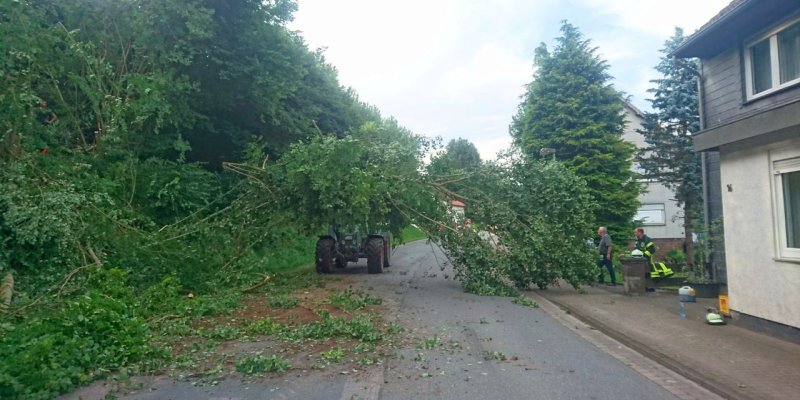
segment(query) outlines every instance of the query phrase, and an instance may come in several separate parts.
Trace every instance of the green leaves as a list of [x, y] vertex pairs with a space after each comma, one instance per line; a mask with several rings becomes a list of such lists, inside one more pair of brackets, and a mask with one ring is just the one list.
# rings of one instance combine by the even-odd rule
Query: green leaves
[[309, 142], [293, 144], [278, 162], [269, 168], [271, 186], [276, 192], [276, 206], [291, 216], [305, 232], [313, 232], [329, 223], [340, 224], [366, 224], [373, 228], [381, 226], [392, 230], [397, 236], [408, 220], [391, 204], [391, 199], [407, 202], [416, 203], [422, 195], [418, 169], [421, 164], [419, 157], [423, 150], [424, 140], [410, 133], [391, 120], [378, 123], [368, 123], [341, 139], [330, 136], [315, 136]]
[[699, 154], [694, 151], [691, 135], [699, 130], [699, 110], [697, 80], [697, 60], [678, 60], [668, 55], [685, 40], [682, 29], [676, 28], [674, 36], [665, 42], [665, 47], [662, 51], [665, 55], [655, 69], [664, 77], [650, 82], [656, 86], [648, 91], [655, 96], [651, 101], [655, 112], [647, 114], [643, 129], [638, 132], [643, 135], [648, 146], [639, 153], [637, 159], [644, 171], [644, 176], [657, 179], [675, 191], [679, 204], [690, 203], [699, 204], [702, 196], [702, 180]]
[[637, 197], [639, 193], [631, 167], [635, 146], [622, 140], [624, 121], [622, 106], [622, 95], [611, 86], [607, 63], [601, 59], [576, 27], [564, 21], [561, 28], [562, 36], [556, 39], [557, 44], [551, 53], [543, 43], [537, 50], [534, 60], [536, 71], [510, 128], [514, 143], [527, 156], [538, 160], [542, 148], [555, 148], [555, 157], [584, 179], [598, 208], [594, 212], [594, 224], [608, 225], [612, 231], [627, 230], [638, 205]]
[[699, 131], [700, 127], [697, 79], [699, 75], [697, 60], [679, 60], [669, 55], [685, 40], [682, 29], [676, 28], [674, 36], [665, 42], [664, 55], [655, 69], [662, 74], [662, 78], [650, 82], [656, 85], [648, 91], [655, 96], [651, 101], [655, 112], [646, 114], [643, 129], [638, 131], [644, 136], [647, 147], [641, 150], [637, 156], [637, 160], [644, 171], [643, 176], [652, 179], [656, 179], [675, 192], [675, 201], [685, 209], [683, 214], [685, 239], [690, 265], [694, 262], [692, 239], [692, 221], [702, 214], [702, 196], [703, 184], [700, 154], [693, 150], [692, 134]]
[[291, 364], [286, 360], [274, 354], [268, 357], [258, 354], [252, 356], [246, 356], [237, 361], [236, 366], [237, 371], [245, 375], [255, 375], [272, 372], [284, 372], [290, 368], [291, 368]]
[[435, 156], [428, 167], [431, 174], [435, 174], [444, 175], [455, 172], [458, 170], [465, 170], [481, 166], [480, 156], [476, 147], [468, 139], [459, 138], [452, 140], [448, 143], [444, 152]]
[[89, 291], [71, 297], [60, 307], [52, 311], [44, 309], [39, 318], [30, 318], [15, 329], [4, 333], [0, 338], [0, 393], [3, 398], [49, 398], [97, 378], [105, 371], [116, 369], [151, 356], [153, 352], [149, 345], [150, 334], [140, 312], [136, 308], [136, 293], [126, 284], [124, 271], [114, 269], [97, 269], [89, 271]]
[[484, 295], [515, 295], [516, 291], [508, 286], [524, 289], [532, 285], [546, 287], [564, 279], [575, 287], [591, 279], [594, 273], [592, 250], [585, 243], [592, 233], [591, 218], [594, 205], [584, 182], [560, 163], [532, 161], [512, 152], [496, 164], [491, 163], [463, 177], [459, 183], [460, 193], [467, 203], [467, 217], [471, 218], [478, 232], [468, 229], [440, 229], [434, 224], [425, 224], [425, 230], [441, 244], [456, 270], [456, 276], [466, 291]]
[[[50, 397], [96, 378], [104, 371], [155, 358], [148, 327], [160, 327], [152, 321], [177, 315], [180, 323], [162, 327], [169, 335], [190, 332], [189, 317], [231, 310], [241, 295], [235, 288], [251, 287], [268, 275], [311, 261], [314, 238], [307, 238], [329, 223], [356, 224], [391, 229], [397, 238], [402, 228], [413, 222], [445, 248], [466, 291], [505, 296], [533, 284], [546, 287], [562, 277], [576, 286], [590, 274], [583, 247], [593, 203], [582, 180], [560, 164], [542, 164], [511, 157], [506, 164], [482, 165], [472, 144], [455, 140], [447, 149], [459, 169], [469, 170], [449, 177], [425, 172], [422, 160], [434, 143], [410, 132], [342, 88], [321, 52], [310, 52], [300, 36], [284, 27], [296, 5], [291, 0], [247, 1], [171, 0], [158, 2], [77, 0], [66, 1], [0, 2], [0, 37], [14, 39], [0, 41], [0, 80], [0, 141], [0, 277], [13, 270], [15, 297], [0, 327], [0, 397]], [[392, 332], [370, 316], [336, 317], [326, 314], [319, 321], [291, 328], [266, 319], [238, 331], [226, 326], [198, 333], [216, 339], [229, 338], [243, 332], [296, 340], [348, 337], [373, 344]], [[472, 231], [457, 230], [448, 203], [457, 198], [465, 201], [476, 226], [497, 236], [499, 245]], [[243, 373], [288, 368], [279, 359], [254, 357], [237, 363]], [[347, 291], [330, 300], [344, 309], [359, 309], [380, 299]], [[598, 125], [582, 126], [564, 145], [579, 147], [597, 139]], [[41, 98], [60, 116], [56, 124], [44, 125], [35, 118]], [[584, 111], [558, 117], [570, 124], [594, 114]], [[581, 154], [575, 168], [593, 168], [595, 159]], [[294, 298], [275, 296], [273, 306], [293, 307]], [[605, 93], [605, 88], [575, 84], [593, 95]], [[36, 300], [45, 306], [25, 309], [26, 318], [10, 319]], [[216, 301], [202, 300], [209, 291], [220, 294]], [[569, 101], [558, 106], [567, 110], [579, 103]], [[611, 156], [603, 164], [617, 165]]]
[[359, 310], [371, 305], [378, 305], [382, 303], [382, 299], [381, 299], [359, 291], [354, 291], [349, 287], [344, 290], [333, 294], [328, 298], [328, 302], [335, 307], [345, 311]]

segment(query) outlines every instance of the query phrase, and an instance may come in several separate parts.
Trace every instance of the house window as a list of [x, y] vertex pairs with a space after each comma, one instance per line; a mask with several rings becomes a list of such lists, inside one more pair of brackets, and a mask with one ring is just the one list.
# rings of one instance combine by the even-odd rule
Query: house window
[[663, 204], [643, 204], [637, 211], [634, 219], [643, 225], [666, 225], [665, 205]]
[[766, 95], [780, 89], [800, 82], [800, 20], [794, 20], [775, 29], [766, 35], [760, 37], [746, 46], [745, 57], [745, 68], [747, 87], [747, 98], [751, 99]]
[[800, 261], [800, 158], [775, 161], [773, 168], [775, 180], [776, 222], [778, 241], [777, 249], [779, 258]]

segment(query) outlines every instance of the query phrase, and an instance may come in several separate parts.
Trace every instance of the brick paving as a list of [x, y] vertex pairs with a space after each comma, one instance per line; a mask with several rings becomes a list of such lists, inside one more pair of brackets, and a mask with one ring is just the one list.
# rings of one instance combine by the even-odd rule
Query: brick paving
[[605, 334], [564, 311], [553, 303], [535, 294], [528, 294], [533, 297], [544, 311], [583, 338], [629, 367], [657, 384], [674, 395], [681, 400], [719, 400], [723, 398], [672, 370], [641, 354], [628, 346]]
[[[620, 287], [606, 289], [586, 287], [584, 295], [567, 286], [532, 291], [533, 297], [540, 295], [564, 309], [590, 326], [599, 330], [656, 362], [690, 379], [724, 398], [737, 399], [800, 399], [800, 345], [759, 333], [734, 325], [712, 326], [705, 323], [705, 308], [710, 305], [715, 306], [716, 301], [711, 299], [698, 299], [698, 303], [687, 303], [687, 318], [683, 321], [679, 316], [678, 294], [662, 292], [650, 293], [643, 297], [628, 297], [619, 293]], [[663, 372], [653, 371], [628, 364], [683, 399], [705, 397], [701, 391], [686, 384], [668, 386], [670, 379]]]

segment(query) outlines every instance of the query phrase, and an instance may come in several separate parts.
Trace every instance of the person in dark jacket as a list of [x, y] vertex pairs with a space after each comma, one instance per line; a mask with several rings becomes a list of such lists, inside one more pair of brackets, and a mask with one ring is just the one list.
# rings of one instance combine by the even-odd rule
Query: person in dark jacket
[[635, 245], [636, 249], [640, 250], [647, 259], [651, 267], [649, 278], [656, 278], [671, 276], [674, 272], [663, 263], [657, 262], [653, 259], [653, 257], [656, 251], [656, 247], [651, 238], [645, 234], [643, 228], [639, 227], [634, 232], [637, 239]]

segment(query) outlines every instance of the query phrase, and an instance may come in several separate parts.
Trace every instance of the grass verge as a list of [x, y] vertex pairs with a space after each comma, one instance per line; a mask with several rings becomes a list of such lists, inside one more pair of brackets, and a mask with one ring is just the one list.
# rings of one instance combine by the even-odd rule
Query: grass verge
[[407, 243], [423, 239], [427, 239], [427, 235], [426, 235], [419, 229], [413, 225], [409, 225], [402, 230], [402, 234], [401, 243]]

